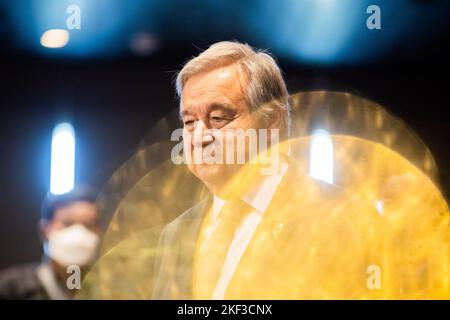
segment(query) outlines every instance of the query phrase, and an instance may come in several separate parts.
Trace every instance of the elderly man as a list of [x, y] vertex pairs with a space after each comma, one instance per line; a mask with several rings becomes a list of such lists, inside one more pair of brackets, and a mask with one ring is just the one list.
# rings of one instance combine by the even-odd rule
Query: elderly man
[[[247, 163], [225, 162], [188, 161], [189, 170], [211, 191], [208, 197], [167, 225], [162, 233], [159, 246], [160, 258], [157, 263], [159, 273], [153, 292], [154, 299], [184, 299], [349, 298], [366, 286], [366, 276], [359, 232], [354, 231], [351, 219], [354, 208], [338, 187], [308, 177], [299, 165], [288, 156], [286, 142], [281, 142], [279, 148], [272, 143], [269, 148], [280, 152], [270, 159], [277, 162], [276, 170], [268, 174], [262, 174], [260, 160], [250, 161], [248, 145], [243, 151]], [[289, 98], [281, 72], [273, 58], [266, 52], [256, 51], [247, 45], [236, 42], [218, 42], [185, 64], [178, 75], [176, 84], [180, 102], [180, 111], [184, 126], [184, 153], [192, 158], [197, 150], [203, 155], [227, 151], [238, 155], [239, 151], [233, 143], [238, 140], [239, 132], [251, 130], [279, 131], [281, 140], [286, 141], [289, 134]], [[334, 277], [341, 272], [351, 272], [353, 281], [346, 281], [344, 277]], [[218, 142], [218, 137], [226, 137], [227, 144], [222, 140]]]

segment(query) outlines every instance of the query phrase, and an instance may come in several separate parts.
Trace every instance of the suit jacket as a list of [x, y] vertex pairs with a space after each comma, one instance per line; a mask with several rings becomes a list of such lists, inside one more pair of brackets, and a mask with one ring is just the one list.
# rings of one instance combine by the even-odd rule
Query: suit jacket
[[[309, 177], [297, 166], [291, 163], [242, 257], [236, 270], [227, 288], [225, 299], [298, 299], [319, 298], [336, 299], [362, 297], [367, 294], [366, 273], [366, 266], [370, 259], [364, 246], [364, 227], [374, 224], [364, 218], [364, 226], [358, 226], [354, 215], [367, 215], [372, 219], [376, 219], [375, 211], [362, 206], [359, 202], [352, 201], [341, 188]], [[155, 284], [152, 298], [157, 299], [193, 299], [193, 269], [195, 262], [197, 241], [201, 232], [202, 224], [212, 202], [212, 195], [185, 212], [165, 227], [161, 235], [156, 266], [159, 271]]]
[[50, 298], [42, 284], [39, 280], [37, 274], [38, 263], [26, 264], [28, 265], [15, 266], [2, 271], [0, 274], [0, 300], [49, 300]]

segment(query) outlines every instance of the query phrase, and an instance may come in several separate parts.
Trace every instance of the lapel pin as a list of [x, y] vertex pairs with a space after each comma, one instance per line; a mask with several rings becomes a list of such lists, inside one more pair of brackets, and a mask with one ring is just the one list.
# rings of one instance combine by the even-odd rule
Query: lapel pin
[[278, 240], [281, 234], [284, 230], [285, 228], [285, 224], [281, 222], [277, 222], [273, 228], [272, 230], [272, 234], [275, 240]]

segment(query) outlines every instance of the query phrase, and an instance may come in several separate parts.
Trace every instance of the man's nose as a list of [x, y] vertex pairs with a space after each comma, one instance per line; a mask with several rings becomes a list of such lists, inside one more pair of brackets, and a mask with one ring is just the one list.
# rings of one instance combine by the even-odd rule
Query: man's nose
[[195, 147], [204, 147], [213, 142], [214, 138], [212, 134], [207, 126], [204, 121], [199, 120], [196, 124], [194, 132], [194, 136], [193, 141]]

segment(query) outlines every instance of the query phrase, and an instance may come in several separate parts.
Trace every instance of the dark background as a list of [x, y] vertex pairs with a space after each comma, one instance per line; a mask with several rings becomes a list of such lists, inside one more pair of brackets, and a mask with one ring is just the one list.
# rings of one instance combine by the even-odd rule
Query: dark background
[[[434, 155], [440, 170], [440, 181], [447, 200], [450, 193], [450, 154], [449, 150], [450, 120], [448, 113], [450, 39], [449, 4], [443, 1], [377, 1], [340, 1], [339, 7], [328, 8], [314, 7], [315, 16], [307, 13], [312, 7], [305, 1], [127, 1], [93, 1], [91, 7], [82, 1], [46, 1], [4, 1], [0, 6], [0, 37], [1, 43], [0, 66], [1, 145], [2, 159], [0, 167], [0, 268], [19, 263], [38, 260], [41, 253], [37, 226], [41, 201], [49, 188], [51, 131], [58, 122], [69, 120], [75, 128], [77, 137], [76, 181], [100, 188], [120, 165], [136, 150], [138, 144], [155, 122], [177, 106], [172, 80], [175, 72], [189, 58], [215, 41], [235, 39], [263, 48], [267, 48], [277, 56], [291, 93], [315, 89], [341, 90], [359, 94], [379, 103], [406, 122], [423, 140]], [[32, 23], [34, 17], [59, 9], [62, 13], [55, 27], [60, 27], [65, 18], [65, 5], [79, 2], [83, 11], [82, 30], [72, 30], [73, 41], [64, 49], [45, 49], [39, 46], [39, 35], [49, 25]], [[370, 4], [378, 4], [382, 11], [382, 30], [367, 30], [365, 8]], [[142, 53], [131, 50], [127, 39], [138, 32], [150, 34], [151, 45]], [[338, 40], [341, 26], [347, 30], [337, 55], [325, 44]], [[322, 50], [313, 51], [299, 45], [308, 35], [300, 30], [316, 31], [307, 44]], [[299, 9], [299, 15], [288, 17], [284, 13]], [[352, 17], [357, 17], [351, 26], [344, 25]], [[97, 27], [102, 29], [99, 35], [93, 30]], [[55, 18], [50, 14], [45, 22]], [[97, 10], [94, 20], [90, 14]], [[334, 0], [317, 0], [326, 3]]]

